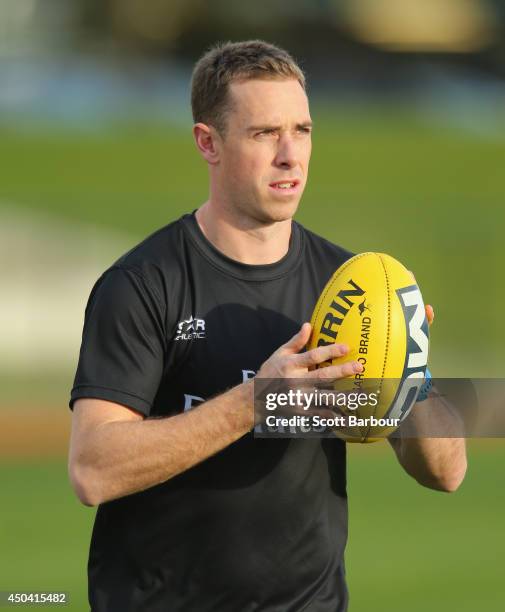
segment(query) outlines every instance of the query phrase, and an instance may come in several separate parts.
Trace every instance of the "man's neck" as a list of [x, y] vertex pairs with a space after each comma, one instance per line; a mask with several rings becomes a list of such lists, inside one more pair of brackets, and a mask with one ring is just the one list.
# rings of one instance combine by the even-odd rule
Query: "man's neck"
[[220, 211], [216, 211], [210, 202], [206, 202], [196, 211], [196, 219], [205, 237], [220, 251], [228, 257], [236, 261], [251, 265], [261, 265], [275, 263], [284, 257], [288, 252], [291, 233], [291, 219], [264, 225], [252, 219], [228, 215]]

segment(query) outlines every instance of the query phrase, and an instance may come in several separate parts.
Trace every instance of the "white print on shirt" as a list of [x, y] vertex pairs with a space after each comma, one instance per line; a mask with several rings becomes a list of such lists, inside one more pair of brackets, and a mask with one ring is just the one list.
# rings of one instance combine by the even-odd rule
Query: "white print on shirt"
[[[205, 399], [199, 396], [194, 395], [190, 394], [184, 394], [184, 410], [185, 412], [193, 408], [196, 403], [200, 403], [205, 401]], [[255, 376], [256, 372], [252, 370], [242, 370], [242, 382], [249, 380]]]
[[189, 319], [182, 320], [178, 323], [177, 332], [175, 339], [175, 341], [184, 340], [201, 339], [205, 338], [205, 320], [191, 315]]

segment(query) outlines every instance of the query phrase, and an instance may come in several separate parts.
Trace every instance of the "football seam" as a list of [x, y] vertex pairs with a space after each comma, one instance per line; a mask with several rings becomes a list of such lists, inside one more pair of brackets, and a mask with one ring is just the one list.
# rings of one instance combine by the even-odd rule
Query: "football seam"
[[382, 265], [385, 277], [387, 293], [387, 327], [386, 344], [384, 356], [384, 360], [382, 374], [381, 379], [385, 378], [384, 377], [385, 369], [388, 354], [389, 346], [389, 338], [391, 323], [391, 304], [390, 287], [389, 280], [384, 262], [382, 257], [379, 253], [379, 258]]
[[[378, 254], [379, 260], [382, 266], [384, 273], [386, 285], [387, 293], [387, 323], [386, 344], [384, 354], [384, 359], [381, 378], [379, 388], [380, 392], [382, 391], [383, 383], [389, 348], [389, 342], [391, 322], [391, 306], [390, 285], [388, 276], [385, 264], [381, 254]], [[364, 440], [367, 441], [371, 431], [371, 427], [370, 425]], [[374, 416], [376, 416], [376, 408], [374, 411]]]
[[[333, 284], [336, 279], [339, 278], [350, 264], [365, 256], [369, 256], [371, 253], [369, 252], [365, 252], [352, 257], [337, 270], [332, 276], [329, 280], [322, 294], [318, 300], [319, 302], [319, 306], [312, 318], [311, 323], [316, 321], [318, 317], [322, 305], [326, 296]], [[318, 364], [317, 368], [318, 370], [320, 366]], [[312, 334], [314, 331], [312, 329]]]
[[[384, 273], [387, 293], [387, 325], [386, 344], [384, 354], [384, 359], [382, 371], [382, 374], [379, 385], [379, 394], [382, 390], [385, 370], [389, 347], [390, 321], [390, 286], [385, 264], [382, 257], [379, 253], [377, 255], [381, 264]], [[373, 426], [369, 425], [368, 429], [362, 441], [363, 442], [367, 442], [371, 432], [372, 427]], [[377, 408], [375, 408], [373, 416], [375, 417], [377, 413]]]

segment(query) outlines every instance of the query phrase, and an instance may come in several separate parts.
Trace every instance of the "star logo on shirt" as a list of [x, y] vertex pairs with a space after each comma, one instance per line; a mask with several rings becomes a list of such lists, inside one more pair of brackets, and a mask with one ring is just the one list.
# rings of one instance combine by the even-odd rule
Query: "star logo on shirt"
[[184, 340], [201, 339], [205, 338], [205, 320], [191, 315], [190, 318], [182, 320], [178, 323], [177, 334], [175, 340]]
[[193, 316], [191, 316], [190, 319], [185, 322], [187, 327], [186, 326], [186, 331], [194, 330], [195, 324], [195, 320]]

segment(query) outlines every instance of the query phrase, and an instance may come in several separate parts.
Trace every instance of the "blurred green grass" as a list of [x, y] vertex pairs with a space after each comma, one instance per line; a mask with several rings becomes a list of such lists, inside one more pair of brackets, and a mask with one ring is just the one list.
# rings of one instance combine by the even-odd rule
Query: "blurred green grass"
[[502, 611], [505, 594], [502, 572], [505, 561], [505, 532], [502, 527], [505, 499], [501, 467], [505, 458], [505, 443], [501, 440], [474, 440], [469, 442], [469, 467], [465, 481], [456, 493], [446, 494], [423, 488], [405, 474], [394, 458], [392, 450], [386, 452], [387, 442], [369, 446], [349, 445], [348, 480], [350, 529], [346, 563], [351, 599], [350, 612], [366, 612], [370, 610], [423, 612], [427, 610], [469, 612], [479, 609], [494, 612]]
[[[502, 239], [505, 216], [503, 201], [505, 190], [505, 141], [489, 139], [430, 123], [413, 112], [400, 109], [330, 110], [316, 107], [313, 112], [315, 122], [313, 155], [308, 187], [297, 218], [310, 228], [338, 244], [355, 251], [376, 250], [391, 253], [414, 271], [427, 302], [434, 304], [437, 320], [432, 333], [432, 368], [438, 376], [501, 377], [505, 372], [505, 328], [502, 324], [502, 305], [505, 301], [505, 286], [500, 280], [505, 262]], [[140, 239], [186, 212], [195, 209], [207, 198], [207, 173], [187, 131], [165, 125], [138, 123], [118, 126], [96, 132], [17, 131], [0, 126], [0, 199], [27, 208], [49, 211], [66, 219], [130, 231]]]
[[[459, 491], [450, 495], [423, 489], [403, 473], [386, 443], [362, 446], [349, 445], [349, 482], [350, 532], [346, 560], [352, 612], [385, 611], [446, 611], [472, 612], [477, 608], [491, 612], [501, 612], [505, 595], [502, 572], [505, 561], [505, 533], [501, 526], [505, 507], [505, 491], [500, 467], [505, 459], [505, 444], [489, 441], [470, 443], [470, 466], [466, 480]], [[0, 558], [0, 589], [69, 591], [70, 603], [65, 610], [80, 611], [87, 609], [86, 561], [95, 510], [81, 506], [74, 497], [68, 484], [64, 459], [18, 464], [0, 463], [2, 521], [0, 528], [2, 551]]]
[[23, 591], [69, 592], [69, 605], [63, 609], [81, 612], [86, 609], [87, 594], [86, 567], [91, 531], [95, 510], [80, 505], [68, 484], [65, 458], [58, 460], [45, 459], [22, 462], [10, 462], [3, 460], [0, 464], [0, 481], [2, 485], [0, 496], [1, 517], [0, 528], [0, 591], [14, 590]]

